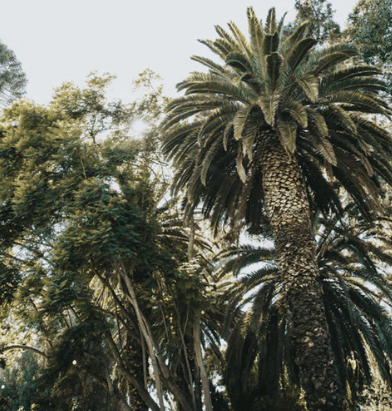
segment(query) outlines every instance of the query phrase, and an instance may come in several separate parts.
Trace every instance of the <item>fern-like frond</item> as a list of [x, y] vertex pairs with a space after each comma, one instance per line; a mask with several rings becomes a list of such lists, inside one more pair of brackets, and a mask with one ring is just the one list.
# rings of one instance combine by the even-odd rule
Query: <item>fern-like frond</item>
[[294, 153], [296, 146], [297, 129], [298, 127], [295, 121], [290, 118], [284, 117], [278, 117], [276, 123], [276, 130], [279, 137], [279, 141], [286, 150], [291, 153]]
[[271, 94], [266, 96], [262, 95], [257, 101], [257, 103], [261, 109], [263, 113], [265, 120], [270, 126], [274, 126], [275, 124], [276, 118], [276, 114], [278, 110], [280, 99], [279, 100], [279, 95], [273, 94]]
[[315, 103], [317, 100], [319, 96], [319, 81], [314, 75], [310, 74], [303, 77], [297, 77], [295, 80], [306, 96], [310, 101], [310, 102]]
[[306, 129], [308, 126], [308, 117], [307, 112], [305, 108], [300, 102], [290, 99], [289, 99], [285, 101], [285, 107], [284, 112], [287, 112], [298, 124], [301, 128]]
[[252, 57], [252, 53], [248, 42], [243, 34], [235, 24], [234, 22], [230, 22], [228, 25], [231, 31], [237, 42], [240, 46], [247, 57], [250, 58]]

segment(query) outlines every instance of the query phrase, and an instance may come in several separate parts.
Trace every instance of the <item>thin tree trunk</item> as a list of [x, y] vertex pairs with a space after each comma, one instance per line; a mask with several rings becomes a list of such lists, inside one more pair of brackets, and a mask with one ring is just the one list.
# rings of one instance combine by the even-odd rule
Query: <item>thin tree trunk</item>
[[204, 396], [204, 405], [206, 411], [213, 411], [208, 376], [205, 368], [203, 359], [202, 355], [201, 344], [200, 315], [200, 308], [196, 309], [194, 324], [194, 346], [196, 357], [196, 362], [198, 367], [199, 367]]
[[129, 294], [127, 295], [131, 304], [134, 308], [140, 329], [145, 339], [149, 352], [154, 372], [154, 376], [155, 386], [157, 393], [159, 404], [161, 411], [164, 411], [163, 391], [162, 390], [160, 372], [157, 359], [156, 352], [155, 353], [156, 348], [148, 329], [146, 326], [145, 321], [142, 314], [137, 301], [136, 295], [126, 272], [122, 266], [119, 270], [120, 274], [124, 280]]
[[[123, 373], [123, 374], [128, 380], [138, 391], [140, 395], [143, 399], [145, 403], [151, 410], [156, 411], [162, 411], [158, 404], [153, 400], [148, 391], [141, 382], [132, 375], [124, 364], [119, 351], [109, 331], [106, 335], [107, 340], [119, 368]], [[113, 391], [114, 387], [113, 384], [109, 384], [112, 381], [109, 381], [108, 385]]]
[[[208, 376], [206, 371], [202, 354], [201, 343], [201, 330], [200, 326], [201, 318], [201, 311], [199, 306], [195, 310], [195, 315], [193, 327], [194, 347], [196, 359], [196, 363], [199, 369], [199, 373], [202, 385], [204, 396], [204, 405], [206, 411], [212, 411], [212, 403], [209, 384]], [[190, 262], [194, 256], [195, 227], [193, 215], [190, 219], [189, 228], [190, 226], [190, 233], [188, 247], [188, 261]], [[184, 351], [185, 356], [187, 355], [185, 349]]]
[[[143, 349], [142, 344], [140, 344], [127, 333], [125, 345], [123, 353], [123, 364], [134, 377], [136, 380], [144, 382], [145, 377], [144, 369], [145, 359], [142, 355], [146, 355]], [[128, 386], [129, 403], [130, 402], [133, 411], [148, 411], [148, 406], [143, 399], [138, 390], [131, 382]], [[141, 334], [141, 340], [143, 337]]]
[[[159, 345], [156, 340], [150, 324], [148, 320], [140, 309], [134, 289], [126, 271], [123, 266], [117, 268], [119, 274], [124, 280], [128, 292], [127, 297], [134, 308], [141, 331], [145, 339], [154, 370], [157, 393], [162, 393], [160, 375], [161, 373], [167, 387], [178, 400], [186, 411], [194, 411], [194, 409], [184, 394], [174, 382], [170, 374], [170, 370], [161, 354]], [[163, 397], [158, 395], [161, 409], [164, 410]]]
[[301, 385], [305, 392], [305, 397], [309, 411], [340, 411], [346, 409], [345, 400], [339, 385], [338, 375], [335, 368], [329, 332], [322, 297], [322, 292], [316, 254], [316, 248], [312, 232], [309, 203], [303, 177], [295, 158], [287, 153], [274, 135], [270, 136], [262, 149], [260, 159], [263, 171], [263, 188], [266, 211], [273, 230], [277, 262], [285, 284], [285, 289], [289, 310], [290, 340], [295, 353], [295, 362], [299, 368]]

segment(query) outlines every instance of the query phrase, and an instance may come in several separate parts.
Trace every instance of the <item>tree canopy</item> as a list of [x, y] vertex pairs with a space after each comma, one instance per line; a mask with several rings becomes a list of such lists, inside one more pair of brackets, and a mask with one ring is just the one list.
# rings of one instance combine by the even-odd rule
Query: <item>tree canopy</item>
[[5, 106], [9, 104], [14, 100], [21, 97], [25, 92], [25, 87], [27, 83], [27, 79], [20, 62], [17, 59], [14, 52], [7, 47], [4, 43], [0, 42], [0, 105]]
[[[92, 72], [82, 87], [69, 81], [57, 87], [49, 104], [40, 106], [22, 97], [25, 77], [13, 53], [4, 46], [11, 63], [5, 102], [0, 119], [0, 408], [6, 411], [72, 411], [77, 409], [104, 411], [268, 411], [354, 410], [392, 393], [391, 247], [392, 145], [387, 75], [390, 62], [388, 51], [389, 22], [383, 20], [373, 27], [387, 1], [360, 2], [352, 13], [348, 29], [342, 34], [333, 19], [332, 5], [325, 0], [296, 2], [297, 19], [288, 24], [271, 9], [263, 22], [248, 8], [248, 37], [231, 21], [227, 29], [217, 26], [217, 39], [202, 41], [218, 59], [194, 56], [205, 71], [195, 72], [177, 85], [182, 96], [168, 99], [159, 76], [148, 68], [133, 82], [140, 98], [128, 104], [107, 97], [115, 75]], [[368, 41], [372, 37], [380, 39], [381, 48]]]
[[381, 183], [392, 185], [392, 171], [390, 165], [392, 140], [388, 130], [370, 118], [367, 114], [390, 115], [389, 105], [383, 94], [387, 85], [380, 79], [381, 69], [353, 60], [360, 54], [352, 45], [340, 43], [317, 49], [311, 21], [306, 21], [287, 34], [282, 34], [283, 20], [278, 21], [274, 9], [270, 10], [263, 26], [251, 8], [247, 8], [249, 41], [233, 22], [228, 24], [228, 31], [216, 25], [217, 39], [202, 41], [219, 59], [219, 64], [206, 57], [194, 56], [194, 60], [207, 67], [209, 73], [195, 72], [176, 86], [186, 94], [168, 103], [168, 115], [163, 124], [164, 140], [163, 149], [176, 168], [174, 190], [186, 192], [188, 203], [187, 213], [191, 215], [199, 205], [205, 217], [209, 217], [216, 232], [219, 226], [230, 222], [233, 228], [248, 226], [253, 233], [263, 230], [263, 224], [269, 225], [273, 233], [278, 269], [283, 277], [290, 343], [309, 410], [344, 410], [344, 381], [337, 373], [332, 344], [333, 327], [329, 330], [327, 309], [323, 303], [322, 274], [317, 262], [316, 246], [311, 228], [311, 212], [320, 209], [325, 216], [343, 212], [337, 190], [346, 190], [364, 216], [370, 220], [380, 209]]

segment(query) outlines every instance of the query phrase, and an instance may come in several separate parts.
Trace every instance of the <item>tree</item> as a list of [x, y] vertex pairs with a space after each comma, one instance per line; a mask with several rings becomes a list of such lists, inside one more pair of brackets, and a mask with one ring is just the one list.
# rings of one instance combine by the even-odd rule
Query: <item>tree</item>
[[102, 76], [98, 76], [95, 71], [89, 74], [86, 88], [82, 89], [71, 82], [64, 83], [61, 87], [55, 89], [55, 94], [51, 106], [65, 115], [68, 119], [77, 121], [78, 126], [83, 135], [91, 138], [96, 144], [98, 136], [106, 136], [110, 134], [125, 135], [133, 118], [133, 111], [131, 106], [124, 105], [120, 100], [112, 101], [108, 101], [105, 94], [106, 89], [116, 77], [106, 73]]
[[[63, 88], [59, 91], [64, 99], [57, 97], [51, 107], [45, 108], [26, 101], [20, 101], [4, 111], [2, 118], [2, 153], [3, 175], [7, 180], [8, 194], [3, 190], [2, 219], [4, 229], [1, 234], [1, 251], [4, 268], [1, 272], [3, 286], [7, 287], [7, 297], [2, 301], [4, 310], [10, 310], [16, 319], [23, 320], [25, 329], [35, 332], [35, 343], [50, 359], [45, 371], [50, 377], [40, 385], [41, 398], [34, 402], [45, 409], [63, 409], [76, 398], [79, 405], [83, 408], [83, 402], [108, 407], [108, 401], [117, 404], [116, 409], [126, 406], [127, 402], [105, 378], [113, 368], [112, 355], [102, 341], [109, 326], [111, 317], [97, 316], [92, 293], [88, 286], [91, 275], [83, 266], [76, 253], [62, 254], [67, 260], [62, 259], [61, 247], [72, 247], [72, 230], [77, 228], [67, 220], [71, 217], [77, 225], [84, 221], [91, 227], [94, 223], [94, 210], [100, 213], [101, 221], [95, 221], [104, 236], [117, 207], [111, 208], [105, 201], [112, 197], [113, 191], [109, 188], [112, 180], [121, 175], [121, 168], [135, 159], [135, 152], [126, 141], [124, 135], [115, 131], [130, 122], [126, 115], [117, 123], [112, 138], [98, 148], [91, 139], [107, 129], [107, 124], [112, 124], [120, 117], [118, 111], [127, 112], [118, 103], [115, 119], [111, 118], [112, 112], [104, 113], [106, 101], [101, 97], [108, 79], [95, 77], [86, 90]], [[80, 104], [87, 108], [84, 114], [74, 119], [67, 109], [75, 93], [84, 97]], [[75, 218], [76, 199], [89, 205], [80, 218]], [[134, 208], [135, 213], [128, 213], [129, 218], [134, 218], [134, 228], [144, 219]], [[16, 158], [11, 154], [13, 142], [18, 146]], [[11, 205], [16, 193], [19, 197], [17, 209]], [[94, 130], [86, 135], [86, 126], [92, 125], [95, 118]], [[79, 230], [78, 241], [88, 238], [93, 232], [89, 231], [84, 238]], [[8, 282], [8, 272], [14, 273], [14, 282]], [[72, 362], [76, 356], [81, 364], [76, 368]], [[95, 365], [91, 360], [92, 353], [98, 354]], [[92, 236], [88, 242], [92, 247], [94, 243]], [[14, 255], [17, 247], [22, 255]], [[111, 391], [109, 399], [105, 390]], [[19, 195], [14, 191], [19, 186]], [[125, 211], [120, 205], [120, 214]]]
[[[332, 345], [340, 378], [352, 404], [356, 402], [361, 391], [372, 383], [374, 372], [389, 387], [392, 382], [392, 375], [389, 363], [392, 357], [392, 346], [390, 342], [392, 323], [387, 311], [392, 305], [391, 285], [386, 274], [392, 263], [392, 258], [388, 250], [389, 240], [379, 222], [371, 225], [355, 216], [355, 211], [350, 204], [346, 207], [347, 215], [343, 220], [338, 217], [328, 221], [316, 219], [317, 256], [323, 290], [323, 300], [332, 337]], [[288, 391], [293, 390], [298, 382], [298, 375], [287, 334], [287, 309], [282, 291], [283, 277], [274, 262], [275, 250], [267, 246], [244, 245], [238, 247], [232, 246], [218, 257], [225, 263], [219, 268], [219, 277], [225, 278], [232, 273], [237, 279], [222, 296], [222, 300], [227, 302], [226, 309], [228, 321], [233, 323], [234, 327], [228, 327], [225, 380], [234, 409], [240, 409], [246, 397], [248, 404], [265, 403], [270, 410], [282, 394], [282, 385]]]
[[354, 8], [353, 12], [349, 15], [347, 32], [352, 40], [360, 49], [366, 62], [373, 63], [379, 62], [383, 63], [392, 62], [392, 30], [391, 26], [392, 12], [392, 4], [391, 0], [360, 0]]
[[295, 8], [297, 12], [296, 18], [294, 24], [290, 24], [284, 29], [289, 30], [308, 20], [310, 22], [309, 29], [310, 34], [316, 39], [321, 42], [334, 40], [339, 37], [340, 31], [340, 27], [333, 19], [334, 12], [332, 9], [332, 4], [324, 0], [295, 0]]
[[312, 205], [326, 213], [342, 210], [333, 180], [337, 181], [353, 198], [363, 214], [369, 218], [377, 208], [379, 192], [378, 178], [383, 178], [391, 185], [392, 178], [389, 162], [391, 139], [389, 133], [362, 115], [369, 113], [389, 113], [388, 105], [377, 94], [386, 87], [377, 77], [380, 72], [377, 68], [353, 63], [351, 58], [358, 54], [354, 47], [340, 44], [319, 50], [313, 50], [318, 41], [306, 36], [308, 23], [301, 24], [287, 38], [281, 38], [282, 21], [277, 24], [274, 9], [269, 12], [264, 29], [252, 9], [248, 9], [250, 41], [246, 40], [233, 22], [229, 24], [230, 34], [217, 26], [218, 40], [202, 42], [224, 61], [224, 66], [202, 57], [192, 58], [208, 67], [209, 73], [194, 73], [177, 87], [186, 93], [168, 104], [168, 116], [163, 125], [164, 137], [163, 149], [176, 167], [174, 191], [187, 191], [186, 211], [189, 215], [200, 204], [205, 217], [209, 217], [216, 232], [222, 222], [231, 222], [233, 229], [248, 224], [251, 231], [260, 233], [260, 226], [268, 222], [274, 235], [277, 265], [284, 278], [284, 293], [288, 303], [290, 339], [309, 410], [340, 410], [344, 408], [343, 396], [334, 362], [327, 322], [311, 224]]
[[92, 75], [84, 89], [68, 83], [58, 89], [49, 107], [38, 106], [24, 99], [4, 110], [0, 123], [0, 169], [5, 182], [0, 190], [1, 206], [0, 254], [2, 258], [0, 290], [4, 289], [3, 310], [23, 321], [24, 329], [36, 332], [35, 345], [47, 358], [47, 363], [37, 383], [41, 397], [35, 401], [37, 409], [67, 410], [74, 403], [81, 408], [136, 410], [164, 410], [168, 398], [182, 411], [201, 411], [203, 398], [208, 398], [201, 387], [208, 385], [200, 360], [202, 331], [210, 326], [201, 313], [201, 306], [208, 312], [211, 306], [205, 293], [204, 278], [208, 273], [208, 259], [202, 255], [209, 250], [209, 245], [198, 233], [196, 220], [191, 241], [175, 198], [167, 198], [166, 193], [168, 186], [162, 166], [151, 151], [151, 140], [134, 140], [128, 135], [133, 111], [119, 102], [107, 102], [105, 89], [112, 77]]
[[3, 399], [2, 409], [5, 411], [17, 411], [22, 406], [24, 411], [30, 411], [32, 403], [38, 396], [34, 382], [35, 379], [38, 375], [40, 367], [37, 356], [29, 351], [25, 351], [21, 356], [16, 366], [9, 368], [5, 366], [0, 375], [0, 384], [1, 389], [0, 394], [0, 404]]
[[392, 90], [392, 30], [391, 26], [392, 14], [392, 0], [360, 0], [355, 6], [353, 11], [349, 16], [347, 29], [345, 32], [348, 37], [349, 41], [353, 42], [360, 50], [364, 59], [367, 63], [381, 65], [384, 69], [384, 76], [388, 84], [388, 90], [390, 94]]
[[17, 59], [13, 51], [9, 49], [6, 45], [0, 42], [0, 105], [5, 106], [9, 104], [14, 100], [21, 97], [25, 92], [25, 88], [27, 81], [26, 76], [22, 69], [21, 64]]

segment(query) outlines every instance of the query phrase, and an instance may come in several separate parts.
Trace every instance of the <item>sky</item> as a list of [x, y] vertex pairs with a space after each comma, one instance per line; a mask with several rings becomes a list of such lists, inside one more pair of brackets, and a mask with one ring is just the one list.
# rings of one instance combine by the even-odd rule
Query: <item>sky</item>
[[[108, 72], [117, 76], [110, 95], [129, 103], [135, 98], [132, 81], [139, 73], [148, 68], [159, 74], [163, 79], [166, 92], [170, 97], [175, 95], [175, 84], [187, 77], [190, 72], [202, 69], [199, 64], [190, 60], [191, 55], [208, 55], [208, 50], [196, 39], [216, 39], [215, 24], [224, 27], [232, 20], [246, 35], [247, 31], [246, 8], [251, 5], [259, 18], [265, 19], [272, 2], [264, 0], [124, 0], [0, 0], [2, 13], [0, 40], [14, 51], [28, 78], [27, 97], [39, 104], [47, 104], [51, 99], [54, 89], [68, 80], [82, 86], [88, 74], [93, 71], [100, 73]], [[330, 0], [336, 12], [334, 16], [342, 29], [357, 0]], [[286, 22], [294, 20], [294, 0], [275, 1], [278, 19], [287, 11]]]

